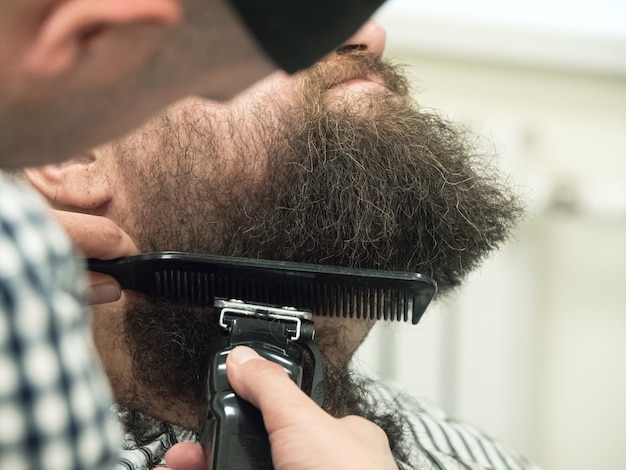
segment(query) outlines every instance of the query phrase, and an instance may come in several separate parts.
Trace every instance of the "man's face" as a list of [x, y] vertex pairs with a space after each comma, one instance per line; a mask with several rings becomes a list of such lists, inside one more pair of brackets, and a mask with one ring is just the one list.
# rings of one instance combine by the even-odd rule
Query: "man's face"
[[[412, 103], [404, 80], [395, 70], [367, 57], [347, 57], [343, 60], [323, 63], [311, 71], [290, 78], [276, 74], [228, 105], [195, 100], [178, 105], [131, 136], [95, 151], [113, 165], [109, 177], [117, 180], [119, 196], [108, 212], [136, 241], [142, 251], [176, 250], [343, 266], [420, 272], [435, 278], [442, 293], [458, 285], [466, 274], [505, 237], [520, 211], [516, 200], [485, 167], [485, 163], [465, 132]], [[125, 298], [121, 304], [105, 307], [109, 312], [96, 311], [96, 336], [110, 373], [120, 369], [119, 356], [108, 360], [106, 356], [121, 344], [131, 357], [131, 379], [113, 380], [119, 399], [132, 407], [140, 407], [157, 416], [188, 424], [188, 420], [162, 411], [168, 406], [199, 407], [206, 375], [207, 348], [217, 331], [215, 313]], [[350, 357], [371, 325], [354, 320], [317, 318], [318, 340], [335, 378], [342, 377]], [[344, 410], [340, 393], [329, 393], [331, 410]]]
[[77, 153], [126, 133], [175, 100], [195, 93], [223, 100], [230, 98], [276, 68], [261, 51], [227, 0], [169, 0], [137, 2], [89, 2], [79, 9], [72, 3], [53, 0], [33, 0], [16, 7], [20, 2], [3, 2], [0, 6], [0, 161], [3, 168], [31, 166], [62, 161]]

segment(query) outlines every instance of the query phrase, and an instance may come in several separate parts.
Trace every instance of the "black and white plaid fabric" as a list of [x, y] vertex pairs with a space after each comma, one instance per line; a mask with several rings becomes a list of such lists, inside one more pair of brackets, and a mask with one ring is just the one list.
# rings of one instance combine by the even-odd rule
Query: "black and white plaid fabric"
[[119, 431], [110, 416], [111, 396], [108, 384], [96, 356], [83, 306], [85, 282], [83, 268], [75, 262], [69, 241], [58, 226], [45, 214], [41, 200], [31, 192], [17, 186], [0, 174], [0, 468], [16, 470], [27, 469], [97, 469], [114, 467], [119, 451]]
[[[486, 436], [474, 427], [453, 420], [440, 409], [426, 402], [413, 398], [386, 384], [373, 381], [370, 390], [369, 400], [383, 412], [392, 407], [400, 409], [407, 423], [405, 447], [410, 448], [409, 462], [396, 461], [399, 470], [540, 470], [537, 466], [522, 456]], [[163, 465], [165, 452], [176, 442], [195, 441], [194, 432], [173, 429], [149, 445], [134, 449], [130, 439], [125, 446], [130, 450], [123, 451], [119, 466], [116, 470], [143, 470]]]

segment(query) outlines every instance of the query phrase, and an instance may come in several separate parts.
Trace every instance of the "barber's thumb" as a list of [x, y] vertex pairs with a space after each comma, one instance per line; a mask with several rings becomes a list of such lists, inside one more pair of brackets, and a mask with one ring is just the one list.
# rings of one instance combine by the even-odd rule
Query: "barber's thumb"
[[290, 387], [291, 380], [282, 367], [260, 356], [254, 349], [244, 346], [238, 346], [231, 351], [227, 357], [226, 366], [229, 382], [237, 394], [242, 398], [254, 404], [257, 408], [261, 408], [262, 401], [268, 393], [265, 389], [274, 388], [276, 383], [283, 384]]
[[120, 299], [122, 291], [118, 282], [112, 277], [103, 273], [93, 272], [89, 272], [88, 304], [99, 304], [113, 302]]
[[238, 346], [230, 352], [226, 362], [226, 366], [229, 382], [236, 394], [261, 410], [267, 430], [271, 433], [274, 428], [290, 424], [285, 421], [300, 420], [300, 413], [319, 413], [321, 409], [296, 385], [281, 366], [263, 358], [251, 348], [243, 346]]

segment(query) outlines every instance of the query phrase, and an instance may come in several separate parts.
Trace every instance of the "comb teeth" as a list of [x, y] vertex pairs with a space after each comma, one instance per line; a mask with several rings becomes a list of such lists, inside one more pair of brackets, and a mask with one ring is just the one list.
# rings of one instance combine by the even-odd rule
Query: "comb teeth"
[[212, 307], [216, 298], [236, 299], [248, 302], [294, 307], [299, 310], [308, 310], [317, 315], [349, 318], [406, 321], [416, 324], [436, 293], [437, 287], [435, 281], [423, 275], [416, 273], [385, 271], [233, 257], [176, 252], [157, 252], [107, 261], [89, 260], [89, 269], [114, 276], [123, 288], [138, 291], [153, 298], [205, 307]]
[[362, 319], [392, 320], [407, 322], [411, 317], [412, 323], [417, 323], [422, 312], [420, 299], [416, 298], [419, 294], [411, 294], [398, 289], [345, 285], [336, 285], [322, 282], [310, 281], [263, 279], [252, 279], [248, 277], [181, 270], [162, 270], [154, 273], [154, 291], [151, 295], [155, 298], [205, 307], [213, 306], [215, 297], [233, 298], [245, 301], [284, 306], [292, 306], [310, 311], [315, 315]]

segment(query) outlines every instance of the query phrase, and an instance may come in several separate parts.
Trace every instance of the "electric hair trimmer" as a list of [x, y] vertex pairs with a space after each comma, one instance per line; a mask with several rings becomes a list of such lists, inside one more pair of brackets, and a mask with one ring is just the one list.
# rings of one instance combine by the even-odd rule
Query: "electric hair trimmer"
[[281, 365], [293, 381], [302, 388], [304, 355], [308, 355], [312, 363], [312, 385], [306, 392], [322, 407], [324, 398], [323, 363], [321, 355], [314, 343], [314, 315], [334, 316], [361, 319], [379, 319], [418, 322], [436, 292], [436, 282], [421, 274], [335, 267], [331, 266], [172, 252], [159, 252], [109, 261], [89, 260], [89, 269], [114, 276], [124, 289], [139, 291], [151, 298], [200, 306], [211, 306], [220, 309], [219, 322], [223, 336], [223, 346], [210, 360], [206, 390], [208, 406], [200, 421], [200, 439], [211, 462], [210, 470], [272, 470], [271, 451], [261, 413], [252, 405], [238, 397], [231, 388], [227, 380], [225, 362], [229, 351], [240, 344], [252, 347], [263, 357]]

